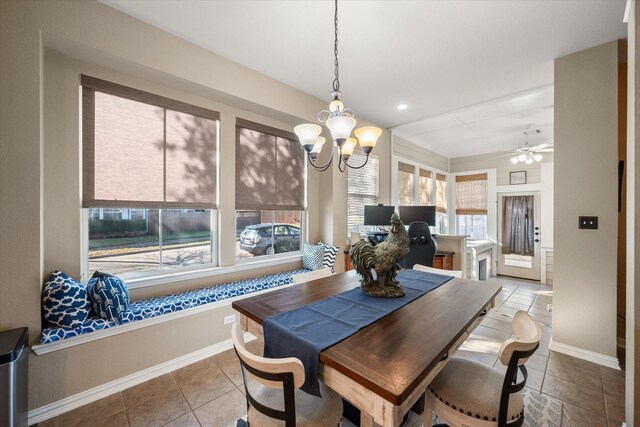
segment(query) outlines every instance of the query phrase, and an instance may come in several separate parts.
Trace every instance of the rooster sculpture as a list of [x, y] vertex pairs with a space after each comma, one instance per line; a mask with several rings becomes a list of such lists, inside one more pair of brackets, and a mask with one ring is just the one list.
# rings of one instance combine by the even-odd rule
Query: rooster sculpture
[[350, 255], [354, 267], [361, 277], [361, 290], [372, 297], [400, 297], [404, 295], [404, 290], [396, 278], [397, 273], [400, 268], [398, 261], [405, 257], [409, 251], [409, 238], [404, 226], [396, 212], [391, 217], [391, 228], [387, 238], [384, 242], [374, 246], [365, 241], [355, 243], [351, 246]]

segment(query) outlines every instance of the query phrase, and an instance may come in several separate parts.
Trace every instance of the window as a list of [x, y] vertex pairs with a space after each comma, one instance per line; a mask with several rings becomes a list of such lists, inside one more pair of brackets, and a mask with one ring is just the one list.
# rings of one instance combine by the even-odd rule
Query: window
[[398, 161], [398, 206], [410, 206], [414, 205], [415, 191], [415, 166], [406, 164]]
[[447, 220], [447, 179], [446, 175], [437, 173], [436, 176], [436, 229], [438, 233], [445, 233], [448, 227]]
[[421, 206], [430, 205], [432, 204], [432, 191], [433, 193], [432, 184], [432, 172], [424, 169], [419, 169], [419, 203]]
[[88, 241], [86, 258], [87, 274], [96, 269], [115, 274], [144, 272], [203, 264], [211, 265], [216, 263], [215, 249], [217, 196], [217, 175], [218, 113], [213, 111], [83, 75], [81, 79], [82, 88], [83, 162], [83, 192], [82, 205], [86, 212]]
[[[364, 205], [377, 205], [379, 201], [379, 159], [375, 154], [370, 154], [368, 162], [362, 169], [348, 169], [347, 212], [347, 220], [348, 232], [364, 232]], [[360, 165], [364, 163], [367, 157], [363, 154], [354, 152], [351, 157], [353, 160], [352, 164]]]
[[486, 172], [481, 174], [477, 174], [456, 176], [456, 210], [458, 234], [466, 235], [473, 240], [479, 240], [486, 239], [487, 227], [487, 201], [488, 197], [487, 176]]
[[236, 127], [236, 259], [242, 259], [300, 251], [302, 238], [302, 219], [304, 212], [305, 179], [304, 172], [304, 153], [294, 134], [278, 129], [237, 118]]

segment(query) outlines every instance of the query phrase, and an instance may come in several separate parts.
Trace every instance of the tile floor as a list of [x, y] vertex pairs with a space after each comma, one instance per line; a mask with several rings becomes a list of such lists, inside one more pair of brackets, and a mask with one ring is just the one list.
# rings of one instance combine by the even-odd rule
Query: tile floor
[[[458, 351], [457, 356], [473, 359], [501, 370], [505, 369], [497, 359], [497, 353], [502, 342], [511, 336], [510, 317], [518, 310], [527, 310], [543, 326], [543, 340], [537, 352], [527, 363], [529, 374], [527, 386], [564, 402], [563, 427], [620, 427], [624, 417], [624, 373], [547, 350], [551, 334], [551, 318], [546, 308], [552, 299], [552, 287], [536, 283], [508, 278], [493, 278], [503, 286], [495, 307]], [[233, 349], [225, 352], [69, 412], [39, 424], [41, 426], [197, 426], [234, 427], [236, 420], [247, 414], [240, 368]], [[260, 343], [254, 341], [248, 344], [253, 351], [260, 352]]]

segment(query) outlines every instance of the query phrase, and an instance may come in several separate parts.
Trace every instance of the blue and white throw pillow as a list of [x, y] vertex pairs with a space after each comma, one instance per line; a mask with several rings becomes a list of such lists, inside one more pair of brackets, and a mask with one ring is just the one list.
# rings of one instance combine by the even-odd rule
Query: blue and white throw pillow
[[83, 284], [73, 279], [61, 271], [55, 270], [48, 278], [43, 287], [41, 295], [43, 316], [46, 321], [54, 325], [64, 328], [75, 329], [81, 327], [88, 315], [90, 307], [87, 296], [87, 291]]
[[129, 292], [124, 282], [119, 277], [96, 271], [88, 282], [87, 289], [92, 305], [94, 312], [103, 319], [120, 323], [123, 319], [124, 313], [128, 310], [130, 297]]
[[304, 244], [303, 257], [303, 268], [311, 270], [316, 270], [322, 268], [323, 264], [324, 248], [323, 244], [313, 245], [308, 242]]
[[334, 265], [339, 248], [338, 246], [334, 246], [330, 245], [320, 242], [320, 244], [324, 247], [323, 262], [323, 267], [330, 268], [333, 274], [334, 271]]

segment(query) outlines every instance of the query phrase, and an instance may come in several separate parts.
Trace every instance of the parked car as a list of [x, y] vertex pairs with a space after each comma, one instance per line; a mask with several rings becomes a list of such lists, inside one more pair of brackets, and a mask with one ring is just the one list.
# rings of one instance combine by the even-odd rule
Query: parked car
[[[240, 235], [240, 248], [254, 255], [269, 255], [300, 250], [300, 228], [296, 226], [287, 224], [279, 224], [264, 223], [262, 224], [250, 225], [245, 228]], [[272, 231], [275, 236], [275, 242], [272, 235]]]

